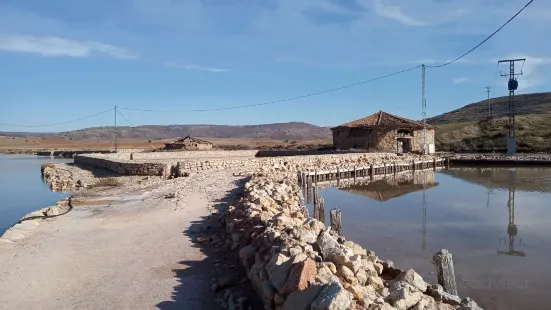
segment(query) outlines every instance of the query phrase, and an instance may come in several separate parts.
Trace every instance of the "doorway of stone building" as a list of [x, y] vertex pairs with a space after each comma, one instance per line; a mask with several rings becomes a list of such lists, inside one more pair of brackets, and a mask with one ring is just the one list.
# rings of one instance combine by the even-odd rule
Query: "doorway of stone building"
[[411, 139], [407, 138], [398, 138], [397, 141], [397, 153], [407, 153], [411, 152]]

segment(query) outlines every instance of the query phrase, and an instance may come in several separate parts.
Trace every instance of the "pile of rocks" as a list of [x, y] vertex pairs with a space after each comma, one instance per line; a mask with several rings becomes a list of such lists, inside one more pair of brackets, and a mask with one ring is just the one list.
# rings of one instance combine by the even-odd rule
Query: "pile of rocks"
[[271, 167], [254, 174], [245, 186], [244, 197], [234, 206], [229, 207], [223, 218], [227, 231], [231, 236], [233, 250], [238, 248], [241, 262], [258, 294], [263, 298], [266, 309], [320, 310], [357, 309], [413, 309], [417, 310], [444, 309], [479, 309], [474, 301], [447, 294], [440, 285], [429, 285], [412, 269], [405, 271], [395, 267], [391, 261], [382, 261], [375, 254], [344, 238], [317, 220], [309, 217], [303, 204], [294, 169], [284, 169]]
[[74, 180], [72, 175], [69, 170], [60, 169], [57, 164], [50, 163], [42, 165], [41, 170], [43, 178], [53, 191], [67, 191], [77, 189], [81, 187], [85, 187], [82, 182], [78, 182]]

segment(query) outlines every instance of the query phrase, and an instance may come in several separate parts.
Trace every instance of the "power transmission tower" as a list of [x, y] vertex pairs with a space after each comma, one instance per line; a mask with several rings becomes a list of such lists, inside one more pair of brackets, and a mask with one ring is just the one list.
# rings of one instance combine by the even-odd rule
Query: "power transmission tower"
[[492, 116], [491, 101], [490, 95], [492, 88], [491, 86], [487, 86], [484, 88], [486, 88], [488, 104], [488, 119], [491, 119]]
[[518, 82], [514, 76], [522, 75], [522, 69], [520, 73], [515, 73], [515, 62], [521, 61], [525, 63], [526, 59], [511, 59], [507, 60], [499, 60], [497, 64], [509, 62], [509, 69], [510, 69], [508, 74], [501, 74], [501, 76], [509, 76], [508, 84], [509, 94], [509, 110], [508, 114], [509, 118], [508, 125], [508, 131], [507, 154], [509, 156], [514, 156], [516, 153], [516, 144], [515, 121], [515, 110], [514, 93], [518, 86]]
[[118, 151], [118, 143], [117, 126], [117, 107], [115, 104], [114, 109], [114, 127], [115, 125], [114, 132], [114, 148], [116, 154]]
[[422, 107], [423, 129], [423, 141], [422, 154], [426, 154], [425, 155], [429, 153], [429, 151], [427, 143], [427, 136], [426, 115], [426, 89], [425, 91], [426, 83], [425, 74], [426, 70], [426, 66], [422, 63]]

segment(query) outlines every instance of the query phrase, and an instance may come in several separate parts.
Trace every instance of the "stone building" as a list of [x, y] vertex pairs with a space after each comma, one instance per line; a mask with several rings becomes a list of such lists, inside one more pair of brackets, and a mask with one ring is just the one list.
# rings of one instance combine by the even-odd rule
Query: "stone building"
[[193, 150], [208, 150], [212, 149], [212, 145], [210, 142], [192, 137], [187, 135], [186, 137], [178, 139], [171, 143], [165, 143], [165, 149], [170, 150], [176, 149]]
[[[338, 149], [364, 149], [375, 152], [388, 152], [397, 153], [422, 152], [424, 140], [423, 129], [423, 123], [393, 115], [382, 111], [363, 118], [332, 128], [333, 140], [334, 147]], [[427, 142], [429, 154], [434, 152], [434, 127], [427, 124]]]

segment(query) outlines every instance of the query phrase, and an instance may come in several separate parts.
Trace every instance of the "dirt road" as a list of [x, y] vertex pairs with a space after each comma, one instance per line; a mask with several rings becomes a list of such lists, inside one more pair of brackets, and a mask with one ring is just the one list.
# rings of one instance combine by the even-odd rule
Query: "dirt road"
[[[235, 187], [236, 178], [229, 173], [219, 173], [210, 175], [204, 174], [193, 179], [178, 179], [155, 183], [145, 186], [123, 187], [101, 191], [91, 196], [75, 198], [75, 209], [65, 216], [44, 221], [30, 236], [14, 243], [0, 243], [0, 309], [220, 309], [220, 301], [210, 289], [213, 279], [222, 275], [216, 275], [212, 264], [224, 258], [218, 254], [199, 247], [191, 241], [198, 230], [193, 226], [206, 227], [203, 218], [209, 214], [209, 208], [223, 200], [231, 199], [231, 192]], [[165, 199], [167, 193], [176, 193], [176, 198]]]

